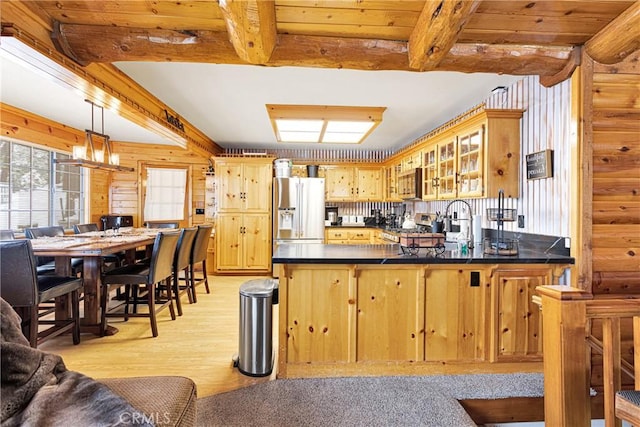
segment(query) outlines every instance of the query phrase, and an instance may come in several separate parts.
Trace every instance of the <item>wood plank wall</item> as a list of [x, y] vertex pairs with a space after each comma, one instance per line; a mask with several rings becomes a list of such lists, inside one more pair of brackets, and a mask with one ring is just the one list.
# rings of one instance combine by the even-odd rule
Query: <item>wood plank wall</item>
[[132, 215], [134, 220], [134, 226], [142, 226], [141, 214], [143, 207], [142, 181], [144, 164], [182, 167], [186, 165], [191, 167], [191, 186], [189, 190], [190, 198], [190, 216], [184, 225], [192, 225], [204, 223], [204, 215], [195, 215], [195, 207], [204, 207], [205, 191], [205, 173], [209, 165], [209, 159], [178, 147], [172, 146], [116, 142], [112, 144], [115, 152], [120, 153], [120, 165], [134, 168], [135, 172], [115, 172], [111, 174], [110, 199], [110, 214]]
[[593, 99], [593, 183], [592, 238], [592, 285], [594, 294], [640, 294], [640, 51], [622, 63], [612, 67], [594, 64], [592, 89]]
[[[611, 66], [592, 63], [593, 76], [584, 87], [590, 91], [592, 116], [586, 123], [591, 126], [586, 132], [587, 138], [591, 135], [591, 147], [592, 175], [584, 177], [591, 183], [592, 211], [583, 213], [591, 216], [591, 245], [581, 255], [591, 259], [591, 277], [590, 290], [597, 296], [640, 294], [640, 52], [635, 53], [622, 63]], [[621, 330], [620, 345], [622, 358], [632, 364], [634, 360], [632, 319], [621, 319]], [[592, 351], [591, 362], [591, 385], [597, 390], [602, 389], [604, 384], [602, 355]], [[602, 320], [593, 320], [590, 330], [595, 337], [602, 339]], [[623, 387], [633, 388], [634, 380], [622, 374]]]

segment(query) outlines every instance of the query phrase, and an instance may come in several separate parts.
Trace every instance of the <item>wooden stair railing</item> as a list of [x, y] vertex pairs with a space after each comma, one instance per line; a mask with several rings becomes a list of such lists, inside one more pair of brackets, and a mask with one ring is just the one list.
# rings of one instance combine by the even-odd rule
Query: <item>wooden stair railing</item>
[[[633, 318], [634, 332], [634, 365], [640, 374], [640, 299], [620, 298], [595, 299], [589, 292], [567, 286], [543, 286], [537, 288], [543, 313], [543, 323], [545, 424], [561, 427], [591, 426], [590, 383], [590, 348], [602, 352], [603, 358], [604, 394], [604, 415], [606, 427], [621, 426], [620, 419], [616, 418], [616, 392], [621, 391], [621, 375], [623, 371], [635, 378], [635, 388], [640, 391], [640, 375], [634, 375], [634, 369], [627, 363], [621, 361], [620, 340], [620, 318]], [[601, 319], [603, 326], [603, 338], [601, 342], [590, 335], [589, 326], [592, 319]]]

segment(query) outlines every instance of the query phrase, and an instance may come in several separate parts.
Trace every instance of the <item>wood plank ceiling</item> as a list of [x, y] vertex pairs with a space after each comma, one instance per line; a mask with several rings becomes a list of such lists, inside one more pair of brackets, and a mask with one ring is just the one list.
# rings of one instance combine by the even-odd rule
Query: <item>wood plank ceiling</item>
[[[540, 75], [542, 85], [551, 86], [569, 77], [577, 65], [583, 48], [598, 62], [610, 64], [619, 62], [640, 47], [640, 1], [594, 0], [558, 0], [554, 1], [516, 0], [439, 0], [435, 1], [391, 0], [249, 0], [163, 1], [58, 1], [21, 1], [3, 2], [2, 10], [17, 4], [37, 18], [48, 31], [57, 50], [83, 67], [120, 61], [168, 61], [385, 70], [482, 72], [518, 75]], [[17, 36], [16, 28], [2, 16], [3, 36]]]

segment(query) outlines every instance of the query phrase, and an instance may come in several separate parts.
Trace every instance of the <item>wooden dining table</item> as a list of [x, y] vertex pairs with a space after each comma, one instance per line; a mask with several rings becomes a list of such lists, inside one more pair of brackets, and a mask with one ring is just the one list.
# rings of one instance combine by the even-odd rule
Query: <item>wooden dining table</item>
[[[128, 262], [134, 262], [136, 248], [143, 247], [152, 248], [158, 229], [137, 228], [122, 229], [116, 235], [111, 229], [106, 233], [101, 231], [55, 237], [40, 238], [31, 240], [33, 251], [36, 256], [47, 256], [55, 258], [55, 267], [57, 275], [71, 276], [71, 258], [83, 258], [84, 308], [81, 319], [81, 332], [87, 332], [100, 335], [100, 296], [102, 257], [124, 251]], [[70, 308], [66, 299], [60, 298], [56, 303], [56, 319], [68, 318]], [[107, 329], [107, 335], [112, 335], [118, 332], [117, 328], [110, 325]]]

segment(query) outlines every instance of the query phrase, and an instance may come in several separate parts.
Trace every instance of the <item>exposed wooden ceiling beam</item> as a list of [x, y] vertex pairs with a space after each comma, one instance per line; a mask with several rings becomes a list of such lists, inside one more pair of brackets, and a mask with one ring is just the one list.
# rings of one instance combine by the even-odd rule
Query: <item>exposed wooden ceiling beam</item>
[[275, 3], [273, 0], [220, 0], [219, 5], [225, 19], [230, 40], [238, 56], [243, 60], [252, 64], [264, 64], [268, 62], [276, 44], [277, 37], [276, 28]]
[[638, 0], [585, 43], [585, 49], [589, 56], [599, 63], [608, 64], [614, 64], [622, 61], [626, 57], [640, 48], [640, 1]]
[[576, 68], [580, 65], [581, 61], [582, 53], [582, 47], [576, 46], [573, 50], [570, 57], [565, 66], [561, 71], [554, 75], [550, 76], [540, 76], [540, 84], [545, 87], [550, 87], [555, 85], [571, 77]]
[[[246, 63], [239, 58], [225, 32], [201, 31], [185, 32], [157, 29], [148, 29], [87, 25], [60, 24], [54, 37], [63, 41], [68, 48], [63, 53], [83, 64], [92, 63], [108, 63], [120, 61], [161, 61], [241, 64]], [[370, 70], [391, 70], [416, 71], [409, 66], [406, 42], [397, 41], [280, 34], [271, 58], [263, 65], [274, 66], [297, 66]], [[520, 75], [554, 75], [563, 69], [572, 51], [572, 47], [558, 47], [470, 44], [455, 44], [435, 69], [443, 71], [480, 72]]]
[[427, 0], [425, 5], [412, 32], [408, 42], [409, 58], [409, 67], [422, 71], [434, 70], [455, 44], [465, 24], [480, 4], [481, 0], [452, 1], [448, 0]]

